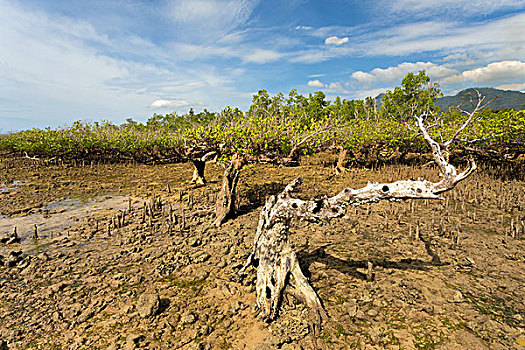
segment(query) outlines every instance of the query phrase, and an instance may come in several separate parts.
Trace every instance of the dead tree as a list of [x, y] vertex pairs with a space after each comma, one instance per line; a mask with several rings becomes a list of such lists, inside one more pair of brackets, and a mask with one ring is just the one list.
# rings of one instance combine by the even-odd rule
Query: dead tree
[[338, 159], [335, 167], [335, 171], [336, 175], [346, 172], [346, 168], [345, 168], [344, 164], [348, 151], [348, 149], [343, 146], [338, 146], [337, 148], [339, 152]]
[[286, 157], [282, 159], [282, 164], [298, 164], [301, 149], [307, 141], [319, 135], [331, 130], [332, 126], [326, 125], [315, 131], [310, 133], [305, 136], [299, 141], [295, 141], [290, 151]]
[[[433, 158], [440, 171], [441, 180], [437, 182], [422, 180], [402, 180], [391, 183], [371, 183], [360, 189], [345, 188], [338, 194], [332, 197], [325, 196], [317, 199], [305, 200], [294, 198], [292, 194], [301, 181], [300, 176], [288, 184], [282, 193], [268, 198], [260, 214], [258, 226], [254, 241], [253, 250], [240, 273], [243, 274], [246, 268], [257, 263], [257, 280], [256, 284], [257, 304], [263, 317], [268, 320], [273, 320], [277, 315], [280, 302], [285, 288], [305, 301], [313, 312], [314, 324], [318, 324], [326, 314], [317, 295], [301, 271], [296, 255], [291, 248], [289, 240], [290, 223], [292, 219], [304, 220], [316, 223], [320, 221], [343, 216], [348, 205], [355, 206], [382, 200], [397, 201], [412, 199], [442, 199], [439, 194], [452, 189], [461, 181], [468, 177], [476, 168], [475, 162], [471, 159], [468, 169], [458, 174], [456, 168], [447, 161], [448, 145], [453, 143], [473, 118], [469, 117], [448, 142], [440, 144], [431, 137], [425, 124], [423, 116], [416, 116], [415, 119], [420, 133], [432, 151]], [[480, 104], [472, 112], [476, 113]]]
[[236, 212], [236, 194], [240, 171], [246, 160], [246, 157], [234, 154], [230, 163], [226, 168], [223, 175], [223, 180], [221, 190], [218, 195], [216, 203], [216, 218], [213, 225], [219, 226], [230, 216]]
[[198, 185], [202, 185], [206, 183], [206, 180], [204, 174], [206, 162], [218, 154], [216, 151], [210, 151], [203, 155], [199, 154], [195, 155], [189, 155], [188, 158], [192, 164], [194, 168], [193, 175], [190, 183], [194, 183]]

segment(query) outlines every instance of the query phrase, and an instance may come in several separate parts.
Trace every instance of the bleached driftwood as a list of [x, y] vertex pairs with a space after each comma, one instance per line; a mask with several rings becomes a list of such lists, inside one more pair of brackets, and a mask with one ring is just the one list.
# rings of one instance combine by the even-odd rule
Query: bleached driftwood
[[[391, 183], [371, 183], [360, 189], [345, 188], [338, 194], [332, 197], [325, 196], [317, 199], [305, 200], [292, 197], [292, 193], [301, 182], [301, 177], [297, 178], [287, 185], [283, 192], [276, 196], [269, 196], [260, 214], [253, 250], [240, 273], [244, 273], [247, 267], [258, 262], [256, 290], [257, 296], [257, 304], [264, 318], [271, 320], [276, 317], [284, 289], [289, 286], [293, 294], [301, 296], [309, 307], [314, 311], [314, 320], [317, 325], [326, 314], [317, 295], [301, 271], [297, 258], [289, 243], [289, 231], [291, 219], [296, 219], [314, 222], [343, 216], [348, 205], [354, 206], [382, 200], [399, 201], [410, 199], [442, 199], [439, 194], [452, 189], [461, 181], [470, 175], [476, 168], [475, 162], [471, 160], [468, 169], [458, 174], [456, 168], [448, 162], [439, 143], [432, 139], [427, 130], [422, 116], [415, 116], [421, 134], [431, 148], [434, 160], [440, 169], [441, 180], [437, 182], [422, 180], [402, 180]], [[444, 145], [446, 149], [460, 133], [455, 133], [452, 140]]]

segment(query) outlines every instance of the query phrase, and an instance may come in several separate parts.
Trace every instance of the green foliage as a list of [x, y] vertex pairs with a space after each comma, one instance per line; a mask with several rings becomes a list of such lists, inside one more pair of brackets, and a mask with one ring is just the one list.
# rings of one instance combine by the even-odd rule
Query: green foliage
[[[422, 70], [417, 74], [408, 73], [399, 87], [386, 94], [381, 109], [377, 112], [375, 99], [357, 100], [347, 100], [337, 97], [332, 104], [321, 91], [304, 97], [293, 89], [286, 98], [282, 93], [271, 97], [266, 90], [260, 90], [253, 98], [253, 102], [248, 112], [244, 113], [237, 108], [226, 107], [219, 114], [206, 111], [196, 113], [192, 110], [188, 113], [180, 116], [175, 113], [163, 115], [155, 114], [144, 124], [128, 119], [122, 125], [115, 125], [109, 122], [91, 123], [75, 122], [71, 126], [54, 129], [32, 129], [0, 137], [0, 150], [26, 152], [32, 155], [68, 158], [104, 158], [108, 155], [140, 161], [185, 161], [192, 149], [217, 151], [221, 161], [227, 162], [233, 153], [255, 156], [263, 155], [275, 159], [289, 157], [292, 150], [305, 154], [312, 154], [334, 145], [341, 146], [353, 152], [356, 158], [364, 154], [371, 154], [377, 157], [394, 152], [419, 152], [427, 150], [427, 146], [421, 137], [409, 129], [408, 117], [421, 113], [439, 111], [434, 102], [441, 93], [437, 85], [432, 83]], [[525, 111], [503, 110], [493, 111], [487, 110], [480, 112], [476, 122], [469, 125], [459, 137], [465, 145], [477, 139], [476, 148], [522, 152], [525, 141]], [[447, 140], [466, 119], [464, 115], [455, 110], [451, 110], [441, 116], [429, 131], [436, 140]]]
[[389, 115], [401, 121], [407, 121], [416, 115], [428, 114], [438, 112], [438, 108], [435, 104], [437, 98], [443, 96], [438, 83], [432, 83], [424, 70], [421, 70], [417, 75], [413, 73], [408, 73], [403, 79], [401, 83], [401, 87], [397, 87], [392, 91], [387, 91], [383, 98], [382, 110], [385, 115]]

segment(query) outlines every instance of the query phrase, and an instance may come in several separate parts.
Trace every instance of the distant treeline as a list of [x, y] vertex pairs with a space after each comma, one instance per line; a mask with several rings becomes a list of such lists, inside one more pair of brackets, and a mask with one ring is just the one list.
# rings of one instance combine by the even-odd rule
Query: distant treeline
[[[402, 159], [410, 153], [421, 153], [427, 151], [425, 143], [415, 131], [413, 115], [424, 115], [433, 126], [430, 130], [435, 139], [445, 138], [466, 120], [467, 114], [458, 109], [440, 110], [435, 101], [443, 95], [437, 84], [431, 82], [425, 72], [421, 71], [417, 74], [409, 73], [397, 88], [384, 94], [380, 108], [374, 98], [359, 100], [348, 100], [337, 97], [333, 102], [327, 100], [323, 92], [318, 91], [305, 97], [293, 90], [286, 96], [280, 93], [271, 97], [264, 89], [253, 96], [252, 104], [247, 112], [228, 107], [216, 113], [205, 110], [199, 114], [191, 110], [186, 114], [154, 114], [145, 124], [129, 119], [121, 125], [104, 122], [87, 123], [77, 122], [65, 127], [27, 130], [0, 137], [0, 149], [5, 153], [17, 153], [33, 157], [59, 157], [63, 159], [92, 159], [109, 158], [119, 160], [131, 159], [142, 162], [174, 162], [187, 160], [189, 155], [196, 152], [215, 151], [220, 161], [227, 161], [234, 153], [243, 154], [254, 159], [276, 161], [305, 154], [311, 154], [329, 149], [347, 149], [350, 161], [383, 161], [391, 159]], [[525, 131], [525, 111], [505, 110], [491, 111], [490, 105], [476, 116], [476, 121], [463, 131], [457, 148], [479, 156], [506, 159], [515, 158], [524, 153]], [[477, 96], [472, 96], [472, 103], [477, 103]]]

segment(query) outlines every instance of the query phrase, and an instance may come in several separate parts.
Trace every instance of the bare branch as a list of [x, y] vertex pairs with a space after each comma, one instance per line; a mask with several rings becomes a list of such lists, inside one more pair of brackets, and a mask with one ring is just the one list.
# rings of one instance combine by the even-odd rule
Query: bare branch
[[299, 150], [300, 146], [313, 137], [331, 130], [333, 128], [330, 126], [324, 126], [324, 127], [314, 132], [309, 134], [305, 137], [299, 142], [294, 145], [289, 153], [288, 158], [294, 158], [296, 152]]
[[468, 112], [459, 108], [460, 105], [456, 108], [462, 113], [468, 116], [467, 120], [458, 128], [454, 134], [451, 139], [450, 139], [444, 143], [445, 148], [448, 148], [454, 141], [458, 140], [458, 137], [464, 130], [472, 121], [477, 113], [483, 109], [496, 99], [499, 96], [496, 96], [486, 103], [482, 104], [485, 99], [478, 90], [475, 90], [478, 96], [478, 100], [476, 104], [473, 101], [471, 92], [469, 94], [469, 98], [473, 109], [472, 112]]
[[211, 151], [205, 154], [201, 157], [201, 160], [205, 162], [213, 158], [213, 157], [217, 157], [218, 153], [218, 152], [214, 150], [215, 151]]
[[468, 143], [474, 143], [484, 141], [495, 137], [497, 136], [493, 134], [491, 135], [486, 137], [474, 139], [473, 140], [469, 140], [468, 138], [461, 139], [457, 139], [458, 141]]
[[37, 156], [30, 157], [26, 151], [24, 151], [25, 155], [25, 158], [27, 158], [31, 160], [39, 161], [42, 160], [36, 157]]

